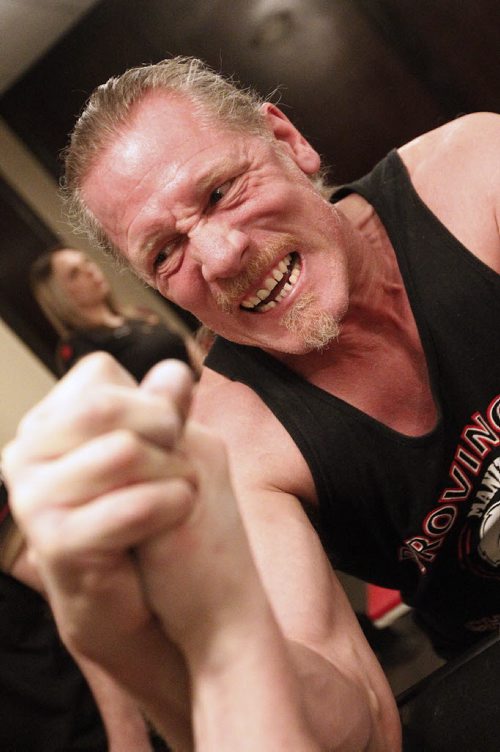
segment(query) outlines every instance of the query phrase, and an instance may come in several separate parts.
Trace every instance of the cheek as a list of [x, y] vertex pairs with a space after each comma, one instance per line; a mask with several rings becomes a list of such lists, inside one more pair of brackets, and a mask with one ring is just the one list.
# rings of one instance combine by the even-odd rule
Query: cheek
[[198, 310], [203, 309], [207, 294], [207, 290], [201, 278], [197, 275], [184, 273], [184, 269], [180, 271], [169, 278], [165, 280], [160, 280], [157, 288], [159, 293], [166, 299], [186, 310], [199, 317]]

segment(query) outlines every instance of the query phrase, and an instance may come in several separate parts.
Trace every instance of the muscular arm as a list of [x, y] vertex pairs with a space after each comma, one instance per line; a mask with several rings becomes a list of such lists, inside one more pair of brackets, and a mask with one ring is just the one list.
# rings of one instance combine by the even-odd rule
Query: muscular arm
[[431, 210], [459, 241], [482, 261], [500, 274], [500, 172], [498, 156], [500, 149], [500, 115], [488, 112], [480, 112], [463, 116], [421, 136], [400, 148], [399, 152], [409, 172], [416, 191]]
[[[191, 723], [195, 748], [222, 751], [295, 749], [300, 750], [398, 750], [400, 738], [396, 712], [384, 679], [358, 629], [314, 534], [293, 495], [259, 484], [236, 483], [241, 499], [238, 505], [230, 482], [224, 442], [192, 422], [182, 429], [186, 390], [179, 375], [161, 367], [138, 390], [109, 358], [99, 354], [82, 363], [56, 387], [55, 394], [24, 422], [17, 441], [6, 450], [6, 468], [18, 520], [25, 528], [66, 644], [97, 663], [130, 691], [175, 749], [191, 749]], [[90, 395], [84, 407], [74, 396]]]
[[194, 415], [223, 437], [229, 454], [232, 481], [258, 573], [270, 602], [300, 690], [307, 721], [322, 749], [333, 750], [398, 750], [400, 742], [399, 720], [392, 693], [380, 667], [363, 635], [353, 612], [298, 498], [314, 503], [314, 487], [307, 467], [287, 433], [258, 398], [243, 385], [229, 382], [206, 369], [193, 408]]

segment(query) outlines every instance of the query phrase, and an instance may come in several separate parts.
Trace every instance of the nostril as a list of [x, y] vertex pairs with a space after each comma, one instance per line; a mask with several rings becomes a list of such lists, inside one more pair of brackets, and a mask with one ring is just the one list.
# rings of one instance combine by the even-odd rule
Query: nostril
[[233, 228], [218, 228], [206, 233], [202, 237], [197, 238], [197, 251], [198, 260], [201, 265], [203, 277], [208, 282], [213, 282], [219, 279], [226, 279], [231, 278], [239, 274], [244, 263], [245, 254], [249, 244], [249, 240], [246, 234]]

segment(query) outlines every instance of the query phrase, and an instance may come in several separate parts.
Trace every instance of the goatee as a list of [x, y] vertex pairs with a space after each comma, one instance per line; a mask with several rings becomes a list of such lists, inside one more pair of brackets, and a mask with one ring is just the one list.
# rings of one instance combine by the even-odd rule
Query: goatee
[[300, 337], [303, 343], [308, 349], [321, 350], [325, 348], [340, 336], [340, 323], [333, 315], [316, 307], [316, 296], [312, 293], [306, 293], [285, 313], [281, 320], [282, 325], [290, 332]]

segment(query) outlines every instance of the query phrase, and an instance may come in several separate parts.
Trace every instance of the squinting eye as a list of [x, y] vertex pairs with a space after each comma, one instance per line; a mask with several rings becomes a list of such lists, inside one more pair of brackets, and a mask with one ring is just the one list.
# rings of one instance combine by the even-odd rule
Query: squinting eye
[[216, 204], [225, 196], [229, 189], [231, 185], [232, 181], [227, 181], [219, 187], [218, 187], [213, 191], [211, 192], [209, 200], [210, 205], [212, 206]]
[[153, 265], [156, 270], [168, 257], [169, 255], [169, 250], [167, 249], [162, 249], [155, 257]]

